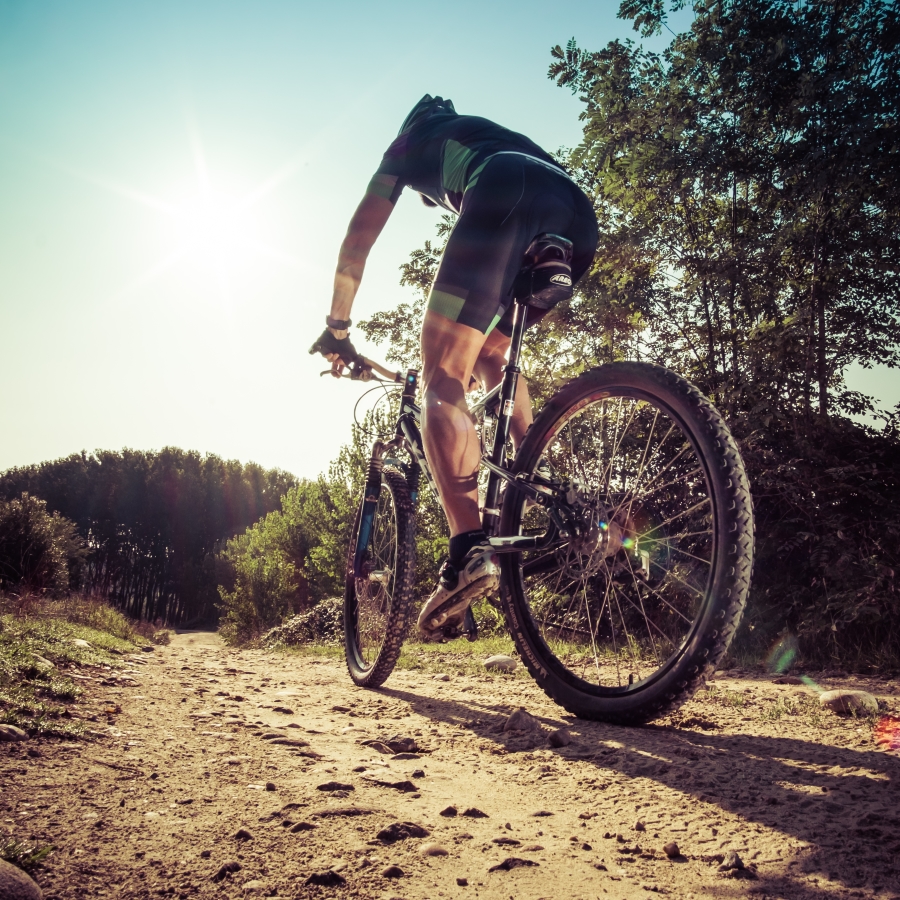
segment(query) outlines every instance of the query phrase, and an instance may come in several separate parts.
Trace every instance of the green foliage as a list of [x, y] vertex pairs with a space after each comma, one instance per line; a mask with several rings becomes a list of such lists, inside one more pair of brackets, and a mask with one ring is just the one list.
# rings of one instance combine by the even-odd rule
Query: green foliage
[[219, 589], [223, 614], [221, 632], [227, 641], [240, 644], [256, 638], [291, 614], [302, 612], [322, 599], [342, 591], [348, 537], [352, 521], [349, 488], [339, 477], [302, 482], [288, 491], [282, 501], [282, 510], [271, 513], [227, 544], [223, 556], [224, 583]]
[[23, 492], [19, 498], [6, 502], [0, 501], [0, 590], [15, 591], [21, 594], [38, 593], [57, 594], [68, 590], [70, 570], [79, 564], [86, 552], [74, 524], [57, 513], [50, 514], [44, 501]]
[[18, 841], [11, 838], [0, 843], [0, 859], [4, 860], [32, 875], [38, 869], [49, 854], [53, 851], [54, 847], [50, 846], [41, 847], [34, 843]]
[[754, 481], [758, 542], [752, 602], [742, 639], [764, 649], [786, 628], [798, 637], [805, 659], [860, 668], [900, 665], [900, 446], [894, 436], [873, 434], [839, 417], [810, 429], [793, 429], [794, 423], [776, 423], [743, 436], [743, 452]]
[[[652, 54], [633, 44], [614, 42], [597, 52], [555, 47], [550, 76], [580, 95], [585, 103], [583, 140], [570, 159], [595, 202], [602, 232], [597, 265], [584, 289], [601, 303], [641, 313], [643, 327], [634, 333], [631, 350], [680, 368], [730, 413], [759, 413], [788, 408], [802, 415], [871, 411], [871, 400], [845, 389], [842, 374], [850, 363], [898, 365], [900, 353], [896, 340], [900, 241], [896, 177], [900, 84], [894, 19], [886, 2], [796, 4], [787, 0], [753, 0], [740, 4], [712, 2], [697, 7], [691, 32], [676, 36], [664, 54]], [[636, 17], [636, 26], [659, 26], [662, 3], [628, 2], [622, 10]]]
[[47, 503], [47, 509], [73, 520], [91, 550], [81, 565], [72, 567], [72, 587], [109, 599], [134, 619], [174, 622], [210, 620], [215, 614], [217, 577], [215, 558], [226, 541], [266, 514], [279, 508], [281, 496], [297, 481], [287, 473], [173, 448], [155, 452], [132, 451], [84, 453], [0, 474], [0, 500], [10, 500], [25, 491]]
[[[69, 594], [55, 601], [40, 603], [35, 610], [28, 610], [29, 615], [60, 620], [73, 625], [82, 625], [94, 631], [131, 644], [145, 644], [144, 638], [152, 640], [156, 630], [148, 623], [137, 622], [130, 620], [119, 611], [96, 597], [88, 597], [78, 594]], [[101, 638], [108, 650], [120, 645], [105, 643], [105, 638]]]
[[[32, 601], [24, 605], [13, 599], [0, 596], [0, 722], [16, 725], [34, 734], [71, 738], [83, 736], [84, 728], [81, 722], [71, 717], [67, 708], [81, 693], [81, 689], [64, 671], [69, 666], [121, 666], [118, 656], [125, 652], [132, 652], [145, 641], [133, 632], [122, 614], [95, 601], [72, 598], [61, 601]], [[76, 639], [86, 641], [89, 646], [74, 644]]]

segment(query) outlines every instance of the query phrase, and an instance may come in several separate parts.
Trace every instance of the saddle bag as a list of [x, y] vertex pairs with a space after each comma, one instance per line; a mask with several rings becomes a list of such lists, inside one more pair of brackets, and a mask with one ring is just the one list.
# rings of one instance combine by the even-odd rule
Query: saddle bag
[[516, 299], [527, 301], [529, 305], [539, 309], [547, 310], [552, 308], [562, 301], [570, 299], [573, 292], [571, 265], [573, 246], [572, 242], [561, 236], [549, 233], [543, 233], [534, 238], [524, 254], [523, 265], [514, 283], [514, 295]]

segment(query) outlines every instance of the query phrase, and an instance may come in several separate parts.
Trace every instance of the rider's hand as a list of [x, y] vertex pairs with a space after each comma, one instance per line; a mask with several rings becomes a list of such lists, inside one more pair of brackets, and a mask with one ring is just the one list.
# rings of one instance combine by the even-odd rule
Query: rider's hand
[[358, 361], [360, 357], [348, 336], [338, 339], [330, 329], [326, 328], [310, 349], [310, 354], [319, 353], [332, 363], [332, 376], [340, 377], [344, 368]]

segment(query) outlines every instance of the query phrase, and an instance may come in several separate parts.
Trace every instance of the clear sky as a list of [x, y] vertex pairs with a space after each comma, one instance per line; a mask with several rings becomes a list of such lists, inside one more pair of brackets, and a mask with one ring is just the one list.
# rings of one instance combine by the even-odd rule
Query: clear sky
[[[527, 134], [549, 150], [578, 143], [580, 103], [546, 78], [550, 47], [574, 37], [589, 50], [635, 33], [615, 16], [619, 0], [572, 0], [555, 6], [533, 0], [433, 4], [403, 0], [365, 2], [156, 0], [138, 3], [92, 0], [0, 0], [0, 470], [95, 448], [157, 449], [170, 444], [313, 476], [325, 468], [350, 434], [351, 408], [362, 386], [317, 377], [325, 362], [306, 354], [328, 310], [335, 258], [346, 225], [376, 165], [410, 107], [425, 92], [451, 97], [460, 112], [484, 115]], [[404, 195], [372, 255], [353, 315], [358, 320], [403, 298], [397, 267], [434, 232], [439, 213]], [[857, 386], [890, 397], [898, 391], [878, 374]]]

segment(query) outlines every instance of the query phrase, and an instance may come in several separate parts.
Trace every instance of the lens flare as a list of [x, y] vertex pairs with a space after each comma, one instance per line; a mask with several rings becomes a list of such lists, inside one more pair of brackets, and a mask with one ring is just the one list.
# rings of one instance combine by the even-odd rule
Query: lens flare
[[784, 674], [790, 667], [798, 654], [797, 639], [792, 635], [785, 635], [771, 649], [766, 659], [766, 666], [769, 672], [775, 674]]
[[900, 751], [900, 718], [889, 716], [882, 716], [875, 726], [873, 736], [876, 744], [884, 751]]

